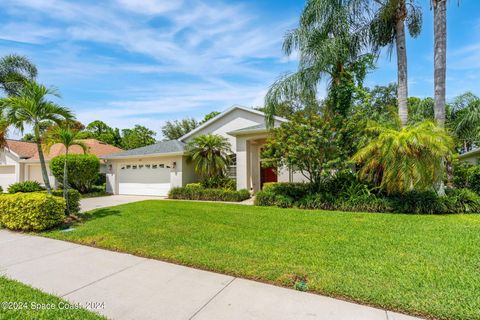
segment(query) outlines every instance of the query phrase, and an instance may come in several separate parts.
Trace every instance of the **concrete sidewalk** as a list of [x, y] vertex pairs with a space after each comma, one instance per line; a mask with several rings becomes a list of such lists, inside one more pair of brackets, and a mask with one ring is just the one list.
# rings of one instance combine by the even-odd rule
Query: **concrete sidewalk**
[[112, 319], [235, 319], [241, 320], [256, 319], [310, 319], [333, 320], [409, 320], [419, 319], [392, 312], [321, 296], [200, 270], [140, 257], [83, 246], [61, 241], [0, 230], [0, 274], [62, 297], [72, 302], [84, 305], [88, 302], [105, 306], [94, 310]]

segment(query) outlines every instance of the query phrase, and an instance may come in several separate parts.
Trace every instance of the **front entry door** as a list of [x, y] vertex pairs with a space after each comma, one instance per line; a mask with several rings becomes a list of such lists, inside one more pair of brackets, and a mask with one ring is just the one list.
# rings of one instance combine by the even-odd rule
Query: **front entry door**
[[261, 167], [261, 188], [263, 188], [264, 183], [273, 182], [277, 182], [277, 174], [276, 169], [271, 167], [267, 168], [265, 168]]

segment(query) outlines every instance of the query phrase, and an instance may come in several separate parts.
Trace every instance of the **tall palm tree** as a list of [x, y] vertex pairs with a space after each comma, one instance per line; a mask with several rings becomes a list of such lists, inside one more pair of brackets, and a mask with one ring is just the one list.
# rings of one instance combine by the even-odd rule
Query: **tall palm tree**
[[446, 19], [446, 4], [447, 0], [431, 0], [434, 13], [434, 105], [435, 119], [439, 125], [443, 127], [445, 123], [446, 86], [446, 52], [447, 48], [446, 41], [447, 34]]
[[432, 189], [444, 172], [443, 159], [448, 158], [451, 154], [453, 146], [453, 140], [444, 129], [439, 127], [433, 121], [426, 121], [414, 125], [400, 128], [390, 128], [375, 124], [366, 129], [371, 133], [377, 135], [368, 144], [353, 156], [353, 160], [360, 165], [359, 176], [376, 183], [389, 193], [403, 192], [415, 189], [420, 190]]
[[231, 146], [227, 138], [214, 134], [199, 135], [193, 139], [188, 143], [186, 148], [188, 157], [193, 161], [195, 170], [203, 179], [211, 178], [217, 176], [224, 176], [226, 173], [230, 162]]
[[44, 155], [41, 144], [41, 137], [40, 128], [46, 122], [60, 123], [65, 120], [72, 119], [73, 115], [69, 109], [61, 106], [47, 99], [49, 95], [59, 97], [57, 90], [46, 87], [33, 81], [26, 81], [18, 96], [10, 96], [0, 99], [0, 107], [4, 111], [7, 122], [23, 133], [25, 125], [31, 126], [34, 134], [40, 161], [43, 179], [48, 192], [51, 193], [51, 188], [47, 172]]
[[45, 151], [49, 152], [53, 145], [59, 143], [63, 145], [65, 149], [65, 155], [63, 175], [63, 195], [66, 202], [66, 207], [68, 211], [69, 206], [68, 191], [68, 171], [67, 162], [69, 150], [72, 146], [80, 146], [85, 154], [88, 150], [88, 146], [82, 141], [77, 139], [78, 131], [71, 129], [67, 126], [68, 127], [55, 126], [49, 129], [45, 135], [44, 141], [44, 145]]
[[421, 7], [417, 4], [415, 0], [371, 0], [373, 9], [373, 17], [370, 23], [370, 41], [375, 51], [388, 45], [390, 53], [395, 45], [397, 60], [397, 73], [398, 85], [397, 89], [398, 95], [398, 110], [402, 126], [406, 126], [408, 121], [408, 83], [407, 58], [405, 25], [410, 35], [414, 38], [420, 34], [422, 25], [422, 14]]
[[364, 1], [356, 0], [335, 1], [329, 0], [309, 0], [303, 11], [297, 28], [287, 33], [283, 45], [283, 52], [289, 57], [296, 50], [299, 54], [299, 64], [297, 72], [283, 76], [271, 86], [265, 98], [265, 112], [267, 116], [267, 125], [272, 126], [276, 107], [287, 101], [301, 101], [308, 107], [309, 102], [315, 101], [318, 83], [325, 79], [328, 83], [328, 93], [327, 104], [331, 113], [344, 115], [351, 102], [352, 90], [340, 90], [341, 86], [346, 86], [363, 77], [365, 72], [358, 72], [358, 66], [366, 65], [371, 57], [365, 54], [368, 37], [366, 36], [365, 29], [360, 27], [365, 23], [363, 16], [366, 9]]
[[9, 95], [16, 95], [20, 93], [22, 87], [24, 82], [28, 80], [34, 80], [37, 75], [37, 69], [35, 65], [26, 57], [15, 54], [11, 54], [0, 58], [0, 90]]

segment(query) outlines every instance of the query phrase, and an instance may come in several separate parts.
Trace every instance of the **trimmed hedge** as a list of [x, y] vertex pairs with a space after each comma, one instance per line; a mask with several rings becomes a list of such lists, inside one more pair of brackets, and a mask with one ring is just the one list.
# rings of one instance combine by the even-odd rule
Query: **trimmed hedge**
[[[67, 215], [70, 214], [75, 214], [79, 213], [80, 209], [80, 201], [81, 197], [80, 192], [74, 189], [68, 189], [68, 207], [65, 212]], [[63, 198], [63, 190], [52, 190], [52, 195]]]
[[[342, 185], [342, 191], [335, 194], [330, 193], [331, 189], [326, 187], [326, 191], [315, 192], [307, 188], [308, 184], [288, 183], [269, 184], [261, 191], [256, 194], [255, 205], [262, 206], [275, 206], [283, 208], [297, 207], [305, 209], [338, 210], [343, 211], [376, 212], [389, 212], [423, 214], [475, 213], [480, 213], [480, 196], [469, 189], [447, 189], [445, 196], [440, 197], [433, 191], [418, 192], [414, 191], [392, 196], [386, 196], [382, 194], [373, 192], [365, 185], [354, 182], [346, 187]], [[306, 188], [302, 197], [300, 193], [301, 188]]]
[[12, 230], [31, 231], [40, 231], [48, 229], [60, 224], [64, 220], [65, 205], [65, 201], [61, 198], [43, 193], [17, 193], [15, 194], [6, 194], [0, 196], [0, 224], [7, 228]]
[[26, 193], [33, 192], [38, 192], [44, 190], [45, 190], [45, 188], [41, 186], [39, 182], [35, 181], [26, 181], [22, 182], [19, 182], [12, 184], [8, 187], [8, 193], [12, 194], [20, 192]]
[[172, 199], [195, 200], [221, 201], [232, 202], [240, 202], [251, 197], [248, 190], [244, 189], [237, 191], [228, 190], [224, 189], [217, 189], [205, 188], [190, 184], [185, 187], [180, 187], [172, 188], [169, 193], [169, 198]]

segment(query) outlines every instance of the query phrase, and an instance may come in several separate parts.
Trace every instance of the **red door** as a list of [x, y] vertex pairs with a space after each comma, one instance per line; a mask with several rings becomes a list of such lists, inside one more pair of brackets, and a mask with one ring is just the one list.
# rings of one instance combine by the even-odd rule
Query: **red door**
[[275, 169], [275, 168], [268, 167], [270, 168], [263, 168], [262, 166], [261, 171], [261, 188], [263, 188], [263, 184], [265, 183], [272, 182], [277, 182], [277, 173]]

